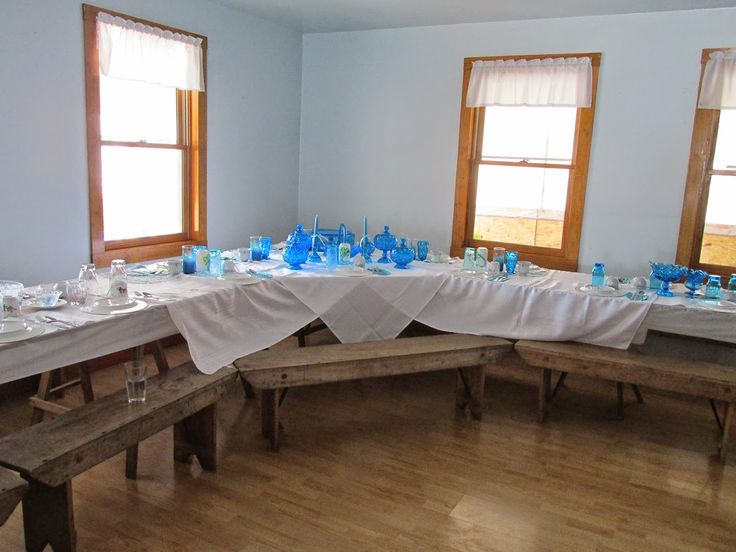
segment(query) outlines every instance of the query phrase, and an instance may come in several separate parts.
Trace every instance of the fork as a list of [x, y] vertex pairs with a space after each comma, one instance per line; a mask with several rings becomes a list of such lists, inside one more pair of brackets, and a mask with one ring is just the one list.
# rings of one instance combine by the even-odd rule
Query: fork
[[62, 324], [68, 327], [73, 328], [78, 326], [80, 324], [69, 321], [61, 319], [46, 315], [42, 315], [37, 319], [43, 319], [47, 323], [55, 323]]

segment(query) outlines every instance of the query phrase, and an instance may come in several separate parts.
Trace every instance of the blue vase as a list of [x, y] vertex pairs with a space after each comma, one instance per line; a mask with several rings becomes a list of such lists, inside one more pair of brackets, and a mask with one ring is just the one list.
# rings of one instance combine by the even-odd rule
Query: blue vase
[[292, 270], [300, 270], [303, 263], [307, 260], [311, 243], [311, 237], [308, 233], [304, 231], [302, 225], [298, 224], [295, 232], [288, 235], [286, 242], [286, 247], [284, 251], [283, 258]]
[[413, 249], [408, 247], [406, 243], [406, 238], [401, 238], [401, 242], [398, 246], [391, 250], [391, 259], [396, 263], [394, 268], [400, 269], [404, 269], [408, 268], [408, 264], [412, 262], [415, 257], [415, 253]]
[[395, 236], [389, 232], [389, 226], [385, 225], [384, 228], [384, 232], [375, 236], [374, 241], [375, 247], [383, 252], [382, 257], [377, 261], [380, 263], [390, 263], [391, 261], [388, 256], [388, 252], [396, 247], [397, 241]]
[[701, 270], [687, 269], [685, 273], [685, 286], [688, 290], [686, 296], [692, 299], [695, 297], [695, 292], [700, 289], [703, 285], [705, 278], [708, 278], [709, 274]]

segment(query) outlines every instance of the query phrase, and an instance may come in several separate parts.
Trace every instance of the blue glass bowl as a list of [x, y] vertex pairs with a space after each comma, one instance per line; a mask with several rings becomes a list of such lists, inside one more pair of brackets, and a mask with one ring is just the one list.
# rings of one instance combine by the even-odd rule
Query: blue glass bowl
[[394, 268], [400, 269], [404, 269], [408, 268], [408, 264], [414, 260], [415, 256], [414, 250], [406, 245], [406, 239], [402, 238], [399, 246], [391, 250], [391, 259], [396, 263]]
[[657, 295], [668, 297], [672, 297], [673, 295], [672, 291], [670, 291], [670, 283], [679, 281], [682, 278], [686, 271], [686, 267], [674, 264], [654, 262], [650, 261], [650, 266], [654, 276], [662, 282], [660, 290], [657, 291]]
[[302, 268], [300, 265], [306, 262], [309, 254], [309, 249], [298, 245], [289, 245], [284, 249], [283, 260], [290, 266], [288, 267], [294, 270], [301, 270]]
[[688, 290], [685, 295], [692, 299], [694, 299], [696, 291], [704, 285], [704, 280], [708, 278], [709, 274], [705, 271], [687, 268], [685, 272], [685, 286]]

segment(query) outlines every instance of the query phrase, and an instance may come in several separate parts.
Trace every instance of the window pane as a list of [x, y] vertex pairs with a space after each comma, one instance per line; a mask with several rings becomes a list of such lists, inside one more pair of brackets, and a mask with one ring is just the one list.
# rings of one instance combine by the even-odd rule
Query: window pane
[[544, 247], [561, 248], [563, 227], [569, 176], [569, 169], [552, 169], [481, 165], [479, 168], [477, 189], [474, 234], [475, 239], [504, 242]]
[[182, 232], [182, 155], [181, 150], [108, 146], [102, 146], [102, 179], [104, 234], [105, 241], [172, 234]]
[[485, 108], [482, 158], [495, 160], [540, 162], [570, 164], [572, 159], [577, 109], [573, 107], [503, 107], [495, 106]]
[[717, 170], [723, 170], [725, 169], [736, 170], [736, 110], [720, 110], [718, 133], [713, 164], [713, 168]]
[[736, 266], [736, 208], [736, 177], [728, 176], [712, 176], [710, 184], [702, 247], [700, 255], [700, 262], [704, 263], [731, 266]]
[[101, 138], [105, 140], [176, 144], [177, 140], [177, 116], [176, 89], [145, 83], [110, 78], [100, 75], [101, 129]]

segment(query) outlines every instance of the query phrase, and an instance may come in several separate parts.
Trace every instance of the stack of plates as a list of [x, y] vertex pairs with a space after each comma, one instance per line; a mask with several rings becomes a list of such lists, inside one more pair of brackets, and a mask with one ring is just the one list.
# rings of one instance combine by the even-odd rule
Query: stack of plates
[[736, 303], [731, 301], [725, 300], [705, 300], [699, 305], [704, 308], [715, 311], [720, 312], [732, 313], [736, 313]]
[[45, 330], [41, 325], [21, 320], [4, 320], [0, 322], [0, 343], [8, 343], [23, 340], [43, 334]]

